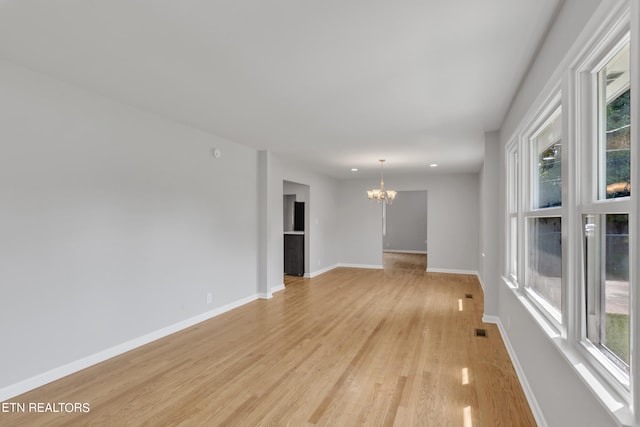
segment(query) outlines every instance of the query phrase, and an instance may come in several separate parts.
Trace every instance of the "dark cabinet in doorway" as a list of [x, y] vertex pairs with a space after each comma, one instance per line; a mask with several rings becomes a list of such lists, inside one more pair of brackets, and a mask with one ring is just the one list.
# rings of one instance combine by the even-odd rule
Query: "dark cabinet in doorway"
[[304, 274], [304, 234], [301, 232], [286, 232], [284, 235], [284, 273], [288, 275], [303, 276]]

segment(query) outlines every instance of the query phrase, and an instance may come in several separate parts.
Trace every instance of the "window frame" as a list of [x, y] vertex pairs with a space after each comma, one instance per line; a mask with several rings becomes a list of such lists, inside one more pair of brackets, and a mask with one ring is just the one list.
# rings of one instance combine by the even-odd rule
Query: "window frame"
[[522, 210], [520, 206], [521, 183], [520, 174], [521, 163], [520, 160], [519, 140], [515, 140], [509, 143], [506, 150], [505, 170], [507, 171], [507, 178], [506, 182], [507, 192], [506, 203], [507, 211], [506, 238], [507, 258], [505, 263], [506, 267], [506, 275], [512, 288], [517, 288], [521, 281], [520, 276], [520, 272], [522, 265], [520, 258], [520, 242], [522, 234], [520, 228]]
[[[580, 100], [574, 108], [574, 120], [576, 124], [576, 141], [583, 141], [576, 144], [577, 154], [574, 159], [581, 169], [577, 178], [591, 178], [583, 179], [573, 215], [580, 228], [575, 230], [573, 243], [580, 261], [578, 265], [582, 266], [576, 273], [577, 293], [579, 297], [576, 312], [580, 321], [574, 326], [577, 349], [593, 369], [630, 405], [632, 399], [632, 376], [637, 373], [630, 362], [628, 372], [620, 366], [606, 350], [593, 343], [588, 337], [587, 284], [585, 269], [585, 257], [583, 219], [583, 215], [629, 214], [629, 259], [634, 260], [633, 215], [634, 190], [630, 196], [616, 198], [602, 198], [601, 182], [604, 177], [602, 169], [603, 155], [600, 143], [605, 136], [601, 122], [601, 117], [605, 109], [601, 101], [603, 91], [600, 73], [611, 59], [627, 44], [631, 42], [630, 16], [628, 10], [610, 27], [608, 32], [602, 36], [599, 43], [592, 43], [587, 46], [586, 53], [572, 72], [572, 84]], [[635, 326], [633, 308], [633, 278], [635, 274], [634, 263], [629, 262], [630, 302], [629, 333], [631, 349], [633, 348]], [[636, 144], [632, 138], [631, 145], [631, 182], [636, 168], [633, 152], [637, 152]], [[633, 111], [631, 118], [632, 130], [637, 129]], [[631, 360], [635, 359], [631, 350]], [[632, 98], [637, 95], [632, 92]]]
[[[562, 100], [562, 91], [559, 81], [545, 100], [541, 103], [541, 107], [536, 113], [521, 134], [519, 148], [520, 177], [519, 186], [520, 201], [519, 234], [522, 238], [518, 239], [519, 265], [520, 265], [518, 281], [522, 293], [537, 310], [546, 318], [553, 328], [563, 334], [563, 321], [565, 285], [566, 280], [564, 275], [566, 271], [565, 212], [565, 203], [563, 199], [560, 206], [544, 207], [537, 207], [537, 202], [538, 154], [533, 139], [550, 123], [559, 116], [563, 117]], [[529, 235], [527, 224], [531, 218], [560, 218], [562, 222], [562, 243], [561, 306], [559, 310], [531, 287], [526, 278], [528, 266]], [[564, 177], [564, 172], [566, 165], [566, 156], [563, 154], [561, 166], [563, 177], [561, 182], [562, 188], [561, 193], [564, 197], [566, 184]], [[561, 148], [565, 153], [567, 141], [564, 130], [561, 135]]]

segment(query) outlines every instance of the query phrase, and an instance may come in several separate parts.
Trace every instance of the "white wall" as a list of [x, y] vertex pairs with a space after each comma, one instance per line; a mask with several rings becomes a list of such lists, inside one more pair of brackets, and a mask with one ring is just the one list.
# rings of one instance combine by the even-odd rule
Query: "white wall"
[[307, 185], [297, 183], [289, 181], [283, 181], [283, 194], [288, 195], [296, 195], [296, 201], [301, 202], [308, 202], [309, 192], [309, 186]]
[[485, 136], [485, 145], [484, 162], [480, 174], [480, 228], [479, 275], [484, 291], [484, 314], [494, 316], [498, 315], [498, 288], [501, 282], [499, 268], [499, 247], [498, 242], [500, 213], [499, 208], [499, 175], [500, 169], [499, 136], [498, 132], [487, 132]]
[[384, 251], [407, 251], [426, 252], [427, 226], [428, 195], [427, 191], [404, 191], [398, 192], [395, 202], [386, 208], [386, 234], [383, 238]]
[[[382, 268], [383, 264], [382, 249], [382, 205], [374, 201], [368, 200], [366, 191], [379, 183], [374, 180], [366, 180], [358, 179], [342, 181], [339, 190], [338, 208], [339, 214], [338, 233], [341, 243], [339, 247], [339, 259], [341, 263], [345, 264], [376, 268]], [[391, 189], [397, 189], [391, 186], [387, 187]]]
[[[257, 216], [258, 230], [258, 247], [256, 248], [257, 258], [257, 291], [260, 298], [270, 298], [272, 290], [271, 278], [274, 274], [274, 267], [270, 262], [273, 240], [271, 236], [275, 214], [271, 211], [276, 207], [273, 206], [273, 192], [278, 190], [272, 181], [272, 153], [268, 151], [257, 151], [257, 160], [256, 164], [258, 197]], [[285, 285], [281, 284], [273, 286], [281, 287]], [[281, 217], [283, 211], [280, 211]]]
[[[607, 411], [575, 372], [575, 370], [561, 354], [537, 322], [518, 300], [504, 282], [498, 288], [498, 314], [517, 361], [546, 421], [548, 426], [596, 426], [601, 427], [617, 425]], [[506, 174], [504, 167], [504, 148], [527, 111], [532, 105], [599, 4], [599, 0], [566, 0], [543, 45], [507, 115], [500, 132], [500, 183], [499, 204], [500, 226], [498, 239], [500, 272], [504, 273], [506, 260], [505, 235], [505, 212], [504, 187]]]
[[[428, 228], [427, 233], [428, 271], [447, 271], [474, 272], [478, 271], [479, 219], [479, 193], [478, 174], [433, 174], [402, 176], [385, 176], [385, 187], [399, 191], [428, 190]], [[343, 182], [340, 188], [340, 235], [342, 239], [340, 258], [342, 263], [382, 266], [382, 222], [381, 205], [367, 199], [366, 190], [377, 183], [371, 180], [354, 180]]]
[[543, 415], [548, 427], [571, 426], [610, 427], [618, 425], [602, 406], [582, 380], [578, 378], [573, 367], [569, 366], [569, 363], [551, 343], [549, 338], [538, 325], [513, 292], [505, 286], [500, 286], [498, 290], [499, 295], [500, 317], [509, 338], [509, 342], [517, 357], [517, 362], [526, 375], [526, 382], [534, 394], [535, 400]]
[[[12, 65], [0, 61], [0, 277], [0, 324], [4, 326], [0, 356], [0, 390], [4, 387], [224, 305], [256, 294], [257, 236], [256, 151], [110, 101]], [[209, 156], [209, 147], [221, 148], [222, 157], [215, 160]], [[206, 292], [212, 292], [213, 304], [207, 305]]]
[[504, 142], [503, 138], [508, 138], [513, 134], [521, 119], [529, 109], [533, 101], [538, 95], [569, 49], [586, 23], [602, 0], [564, 0], [563, 4], [540, 49], [511, 104], [500, 129], [501, 140]]

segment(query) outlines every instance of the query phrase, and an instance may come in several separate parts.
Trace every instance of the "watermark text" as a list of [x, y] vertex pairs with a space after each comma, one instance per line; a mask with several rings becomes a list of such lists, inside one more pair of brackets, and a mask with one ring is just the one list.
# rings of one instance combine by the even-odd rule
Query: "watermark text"
[[81, 413], [89, 413], [91, 408], [89, 403], [85, 402], [2, 402], [0, 405], [0, 413]]

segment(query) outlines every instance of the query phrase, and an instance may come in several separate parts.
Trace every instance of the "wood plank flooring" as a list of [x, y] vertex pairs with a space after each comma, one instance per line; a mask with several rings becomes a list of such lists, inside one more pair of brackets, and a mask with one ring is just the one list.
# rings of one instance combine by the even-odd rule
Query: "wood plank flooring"
[[[536, 425], [496, 326], [481, 323], [483, 295], [475, 276], [440, 274], [414, 270], [375, 270], [339, 268], [312, 279], [289, 279], [285, 290], [275, 294], [273, 299], [256, 301], [183, 331], [87, 369], [10, 400], [14, 403], [45, 402], [89, 402], [89, 413], [0, 413], [0, 425], [57, 426], [61, 425], [138, 426], [459, 426], [467, 427], [526, 426]], [[475, 337], [474, 328], [486, 328], [487, 337]]]
[[383, 252], [383, 259], [384, 269], [410, 269], [426, 271], [427, 265], [427, 254], [397, 253], [399, 252]]

